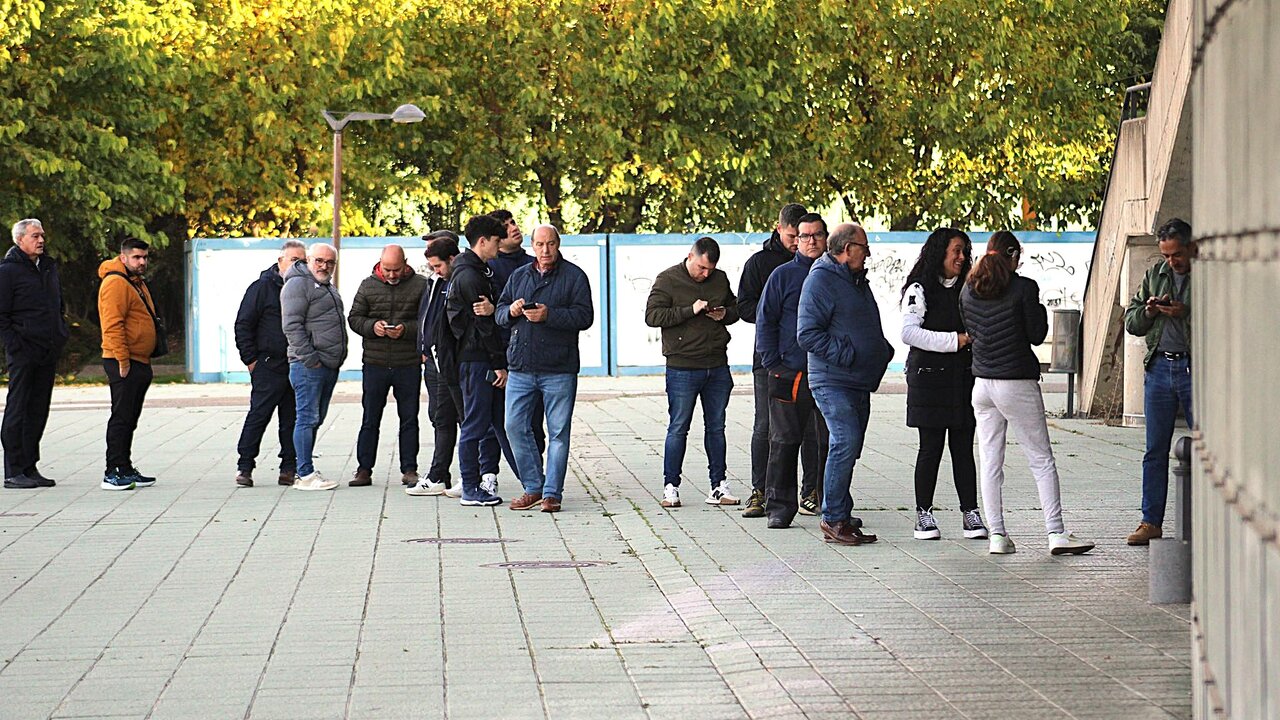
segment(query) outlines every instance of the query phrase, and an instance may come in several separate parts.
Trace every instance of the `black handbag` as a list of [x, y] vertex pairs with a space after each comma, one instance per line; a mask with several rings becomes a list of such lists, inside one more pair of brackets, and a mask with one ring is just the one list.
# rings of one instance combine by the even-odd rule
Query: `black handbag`
[[169, 350], [167, 327], [163, 319], [157, 315], [140, 287], [130, 282], [126, 274], [115, 271], [111, 271], [105, 274], [123, 277], [137, 292], [153, 322], [155, 335], [155, 345], [149, 357], [154, 358], [162, 357], [167, 354]]

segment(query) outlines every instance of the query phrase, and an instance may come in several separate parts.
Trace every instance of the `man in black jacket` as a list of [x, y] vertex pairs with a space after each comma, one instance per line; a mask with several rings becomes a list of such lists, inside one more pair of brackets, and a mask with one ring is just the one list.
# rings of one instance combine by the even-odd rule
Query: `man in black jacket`
[[279, 485], [292, 485], [296, 471], [296, 456], [293, 441], [295, 418], [295, 395], [288, 376], [287, 343], [282, 329], [280, 293], [284, 283], [284, 274], [297, 262], [306, 259], [306, 246], [299, 240], [287, 240], [282, 247], [277, 262], [264, 270], [246, 291], [234, 324], [235, 341], [241, 360], [249, 369], [251, 380], [250, 406], [237, 447], [238, 457], [236, 483], [242, 487], [253, 487], [252, 475], [264, 433], [273, 413], [277, 413], [280, 448], [280, 469], [278, 481]]
[[492, 433], [511, 467], [516, 467], [504, 428], [504, 392], [507, 376], [506, 352], [494, 316], [497, 293], [493, 284], [493, 272], [486, 263], [496, 257], [500, 239], [507, 234], [503, 224], [491, 216], [472, 216], [463, 230], [471, 247], [459, 255], [453, 264], [446, 306], [448, 324], [457, 341], [459, 383], [462, 390], [464, 407], [458, 448], [460, 473], [463, 487], [461, 504], [469, 506], [491, 506], [503, 503], [497, 492], [497, 458], [482, 457], [481, 444]]
[[56, 262], [45, 255], [45, 232], [39, 219], [23, 219], [12, 227], [13, 246], [0, 263], [0, 338], [4, 344], [8, 368], [8, 391], [0, 433], [4, 454], [4, 487], [8, 489], [30, 489], [55, 486], [55, 482], [43, 476], [36, 467], [40, 457], [39, 446], [48, 418], [57, 361], [68, 337], [68, 329], [63, 316], [64, 308]]
[[[803, 205], [791, 203], [783, 205], [774, 231], [761, 250], [751, 256], [745, 264], [740, 280], [738, 298], [740, 317], [747, 322], [756, 324], [758, 305], [766, 282], [775, 269], [793, 259], [797, 250], [800, 219], [808, 214]], [[751, 445], [751, 472], [752, 492], [742, 513], [743, 517], [763, 517], [765, 513], [765, 481], [770, 448], [769, 400], [767, 374], [757, 351], [753, 356], [754, 415]], [[817, 488], [822, 466], [817, 441], [812, 430], [804, 434], [801, 453], [804, 476], [800, 513], [812, 515], [817, 513]]]
[[448, 325], [445, 309], [452, 265], [459, 253], [458, 236], [450, 230], [440, 230], [427, 235], [426, 262], [432, 273], [418, 309], [418, 349], [423, 365], [423, 377], [428, 395], [428, 414], [434, 430], [433, 456], [430, 467], [417, 483], [405, 489], [406, 494], [413, 496], [445, 495], [452, 498], [461, 497], [461, 485], [452, 483], [450, 468], [457, 441], [458, 427], [463, 410], [461, 389], [459, 385], [456, 341]]

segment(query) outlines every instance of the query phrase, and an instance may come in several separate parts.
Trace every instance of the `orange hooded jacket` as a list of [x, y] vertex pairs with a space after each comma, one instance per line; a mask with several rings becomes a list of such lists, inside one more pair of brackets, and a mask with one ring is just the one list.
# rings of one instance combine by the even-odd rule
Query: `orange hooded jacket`
[[156, 341], [155, 326], [151, 316], [139, 295], [138, 289], [145, 295], [149, 304], [154, 308], [154, 303], [145, 282], [139, 277], [124, 278], [107, 274], [113, 272], [128, 274], [124, 263], [117, 257], [101, 262], [98, 272], [101, 282], [98, 299], [98, 307], [101, 327], [103, 359], [116, 359], [124, 369], [133, 361], [149, 364]]

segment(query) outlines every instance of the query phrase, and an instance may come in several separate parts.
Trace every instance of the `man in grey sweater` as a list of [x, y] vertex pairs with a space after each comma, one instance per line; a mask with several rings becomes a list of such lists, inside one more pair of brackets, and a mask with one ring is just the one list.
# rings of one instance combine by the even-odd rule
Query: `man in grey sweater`
[[313, 452], [317, 430], [324, 419], [338, 376], [339, 368], [347, 356], [347, 341], [342, 300], [337, 290], [331, 283], [336, 265], [336, 249], [329, 244], [319, 243], [309, 247], [306, 263], [298, 262], [286, 274], [281, 296], [282, 327], [288, 344], [289, 378], [296, 397], [296, 418], [294, 434], [298, 479], [292, 487], [298, 490], [333, 490], [338, 482], [325, 479], [313, 466]]

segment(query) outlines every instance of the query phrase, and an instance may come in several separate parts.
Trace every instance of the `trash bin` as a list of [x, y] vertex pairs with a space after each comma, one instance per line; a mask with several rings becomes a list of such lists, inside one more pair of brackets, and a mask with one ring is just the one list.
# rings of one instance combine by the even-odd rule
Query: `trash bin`
[[1070, 418], [1074, 416], [1073, 408], [1074, 394], [1074, 375], [1079, 372], [1081, 311], [1073, 309], [1054, 309], [1053, 316], [1050, 362], [1048, 372], [1068, 374], [1068, 391], [1066, 411], [1066, 417]]

